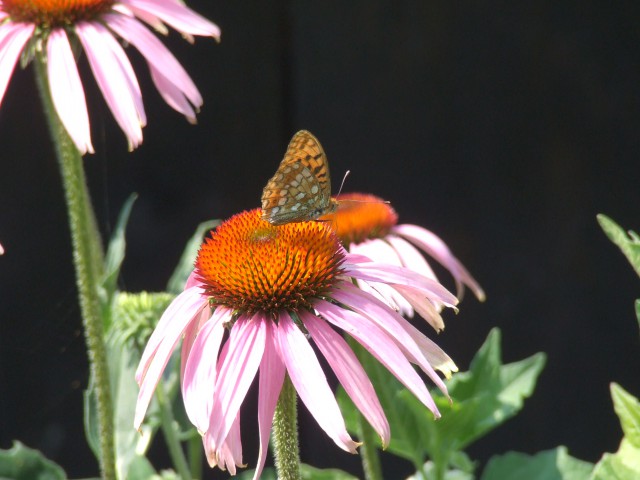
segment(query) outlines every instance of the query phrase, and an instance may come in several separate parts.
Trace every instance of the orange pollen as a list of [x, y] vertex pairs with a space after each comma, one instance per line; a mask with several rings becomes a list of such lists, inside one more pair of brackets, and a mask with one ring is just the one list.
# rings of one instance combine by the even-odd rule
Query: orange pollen
[[345, 246], [351, 243], [359, 243], [368, 239], [384, 237], [398, 221], [398, 216], [392, 207], [382, 199], [371, 194], [353, 193], [337, 195], [338, 207], [336, 212], [322, 218], [330, 223]]
[[72, 25], [84, 20], [91, 21], [101, 14], [108, 12], [116, 0], [2, 0], [2, 9], [7, 12], [14, 22], [24, 22], [33, 23], [44, 28], [61, 27]]
[[343, 250], [337, 238], [328, 224], [320, 222], [300, 222], [274, 226], [261, 219], [261, 209], [256, 209], [237, 214], [216, 228], [201, 246], [195, 263], [196, 271], [203, 283], [213, 305], [224, 305], [240, 312], [253, 313], [257, 311], [274, 312], [282, 309], [297, 311], [302, 308], [311, 308], [313, 298], [322, 296], [330, 290], [337, 275], [341, 273], [340, 265], [344, 260]]

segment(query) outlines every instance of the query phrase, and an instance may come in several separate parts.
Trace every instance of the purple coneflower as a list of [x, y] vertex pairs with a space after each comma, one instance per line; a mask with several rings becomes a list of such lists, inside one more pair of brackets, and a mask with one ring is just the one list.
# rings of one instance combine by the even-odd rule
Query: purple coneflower
[[[438, 279], [419, 249], [426, 253], [446, 268], [454, 277], [458, 298], [462, 299], [465, 285], [469, 287], [480, 301], [484, 301], [485, 297], [484, 291], [442, 240], [432, 232], [420, 226], [408, 224], [398, 224], [398, 216], [392, 207], [379, 197], [370, 194], [354, 193], [347, 193], [336, 196], [340, 206], [337, 211], [322, 218], [331, 224], [346, 249], [351, 253], [365, 256], [375, 261], [404, 267], [436, 281]], [[445, 327], [439, 312], [442, 305], [437, 302], [424, 303], [410, 291], [401, 286], [392, 287], [383, 283], [366, 282], [357, 281], [360, 287], [383, 301], [404, 315], [413, 316], [415, 310], [422, 316], [439, 332]]]
[[259, 477], [264, 465], [274, 409], [287, 374], [299, 396], [320, 426], [341, 449], [354, 453], [358, 444], [348, 434], [340, 411], [312, 345], [321, 353], [352, 400], [387, 446], [390, 436], [389, 425], [370, 381], [354, 353], [336, 329], [354, 338], [386, 367], [439, 418], [439, 412], [425, 384], [411, 364], [417, 365], [446, 395], [446, 388], [435, 368], [448, 377], [457, 367], [442, 350], [386, 304], [352, 284], [353, 278], [411, 292], [424, 301], [453, 307], [458, 300], [437, 282], [405, 268], [372, 261], [362, 256], [347, 253], [327, 222], [303, 222], [274, 226], [261, 219], [261, 211], [257, 209], [236, 215], [215, 229], [200, 248], [194, 270], [184, 290], [167, 308], [147, 344], [136, 374], [140, 389], [134, 423], [136, 428], [140, 427], [154, 390], [178, 341], [182, 338], [181, 371], [183, 400], [189, 418], [201, 433], [209, 464], [233, 472], [243, 463], [240, 433], [240, 407], [258, 371], [258, 419], [260, 450], [254, 479]]
[[24, 64], [38, 51], [45, 52], [50, 90], [57, 113], [80, 153], [93, 152], [89, 121], [83, 88], [76, 65], [73, 46], [79, 41], [106, 102], [128, 140], [130, 150], [142, 143], [142, 128], [146, 123], [141, 93], [134, 71], [117, 37], [137, 48], [147, 61], [153, 81], [166, 102], [190, 121], [195, 123], [195, 115], [202, 102], [201, 95], [189, 76], [173, 55], [143, 23], [143, 21], [162, 33], [166, 33], [168, 24], [190, 40], [193, 35], [219, 38], [221, 32], [216, 25], [191, 10], [176, 0], [0, 0], [0, 103], [18, 59], [22, 56]]

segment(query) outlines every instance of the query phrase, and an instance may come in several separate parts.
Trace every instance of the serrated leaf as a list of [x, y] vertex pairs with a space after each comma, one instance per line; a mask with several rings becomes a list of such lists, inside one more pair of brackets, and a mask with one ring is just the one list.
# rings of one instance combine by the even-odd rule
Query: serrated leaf
[[25, 480], [64, 480], [67, 478], [63, 469], [59, 466], [45, 457], [41, 452], [27, 447], [20, 442], [15, 441], [11, 449], [5, 450], [0, 450], [0, 479]]
[[593, 465], [570, 456], [566, 448], [562, 446], [552, 450], [541, 452], [533, 456], [516, 452], [511, 452], [501, 455], [492, 457], [488, 463], [482, 475], [480, 480], [585, 480], [589, 479], [594, 467]]
[[627, 441], [635, 447], [640, 448], [640, 403], [637, 398], [629, 393], [616, 383], [612, 383], [610, 389], [615, 411], [620, 421], [621, 426]]
[[167, 291], [171, 293], [177, 294], [181, 293], [188, 278], [193, 269], [195, 260], [200, 246], [206, 233], [221, 223], [220, 220], [211, 220], [199, 224], [194, 234], [188, 241], [181, 257], [167, 285]]
[[614, 244], [616, 244], [627, 258], [638, 275], [640, 276], [640, 238], [634, 231], [625, 232], [624, 229], [611, 219], [600, 213], [597, 217], [598, 222], [605, 233]]
[[[469, 371], [455, 374], [447, 385], [453, 401], [451, 405], [444, 397], [434, 392], [434, 399], [443, 416], [436, 421], [426, 407], [407, 390], [379, 363], [358, 349], [357, 353], [373, 383], [391, 427], [392, 436], [388, 451], [404, 458], [417, 465], [423, 465], [426, 456], [437, 462], [441, 461], [449, 463], [455, 454], [517, 413], [522, 407], [524, 399], [532, 394], [538, 377], [545, 363], [545, 354], [537, 354], [523, 360], [506, 365], [501, 364], [500, 331], [494, 328], [474, 358]], [[349, 431], [357, 434], [358, 422], [358, 412], [347, 400], [346, 394], [341, 390], [338, 397]]]

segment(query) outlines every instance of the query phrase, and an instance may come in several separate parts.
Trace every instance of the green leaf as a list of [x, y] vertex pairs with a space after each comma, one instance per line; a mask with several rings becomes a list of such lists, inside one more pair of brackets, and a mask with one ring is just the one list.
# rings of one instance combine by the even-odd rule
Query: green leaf
[[110, 312], [112, 299], [117, 290], [117, 283], [121, 268], [125, 255], [126, 246], [125, 233], [126, 228], [133, 204], [138, 195], [132, 193], [126, 201], [121, 210], [111, 238], [105, 258], [104, 271], [99, 294], [101, 301], [103, 311], [105, 331], [108, 331], [110, 324]]
[[53, 462], [44, 457], [39, 451], [26, 447], [22, 443], [15, 441], [11, 449], [7, 450], [0, 450], [0, 479], [25, 480], [63, 480], [67, 478], [63, 469]]
[[[261, 474], [260, 480], [277, 480], [277, 476], [276, 472], [274, 468], [265, 468]], [[252, 480], [254, 475], [255, 470], [250, 470], [244, 471], [236, 476], [237, 480]]]
[[626, 439], [632, 446], [640, 448], [640, 403], [637, 398], [630, 394], [616, 383], [612, 383], [610, 389], [615, 411], [620, 420], [620, 423]]
[[221, 220], [211, 220], [199, 224], [193, 236], [189, 239], [177, 266], [168, 283], [167, 287], [167, 291], [171, 293], [177, 294], [181, 293], [188, 278], [193, 269], [196, 257], [204, 236], [207, 232], [221, 223]]
[[616, 223], [612, 219], [600, 213], [597, 217], [598, 222], [605, 233], [614, 244], [616, 244], [627, 258], [638, 275], [640, 276], [640, 237], [633, 231], [626, 232]]
[[640, 299], [637, 299], [635, 303], [636, 318], [637, 318], [639, 326], [640, 328]]
[[[421, 402], [398, 382], [385, 368], [369, 355], [364, 355], [360, 349], [355, 349], [374, 385], [390, 425], [392, 436], [388, 451], [412, 462], [419, 469], [427, 457], [446, 466], [451, 464], [457, 453], [473, 442], [513, 416], [522, 408], [524, 399], [532, 394], [538, 377], [545, 363], [546, 356], [540, 353], [523, 360], [505, 365], [501, 364], [500, 331], [493, 329], [473, 360], [469, 371], [455, 374], [447, 384], [452, 400], [452, 404], [439, 393], [432, 393], [442, 416], [437, 422]], [[339, 390], [338, 399], [349, 430], [353, 433], [358, 432], [358, 413], [342, 389]]]
[[306, 464], [301, 464], [300, 468], [301, 470], [301, 478], [304, 480], [358, 480], [357, 478], [348, 473], [338, 469], [319, 469]]
[[[407, 480], [428, 480], [438, 478], [438, 473], [435, 464], [429, 461], [424, 464], [421, 471], [416, 472], [414, 475], [410, 476]], [[455, 469], [451, 469], [444, 472], [443, 480], [474, 480], [474, 475], [466, 471]]]
[[640, 478], [640, 403], [637, 398], [627, 392], [617, 384], [611, 383], [611, 393], [615, 411], [620, 420], [621, 426], [625, 435], [616, 454], [605, 453], [594, 469], [592, 480], [618, 479], [627, 480]]
[[490, 460], [481, 476], [481, 480], [588, 480], [593, 470], [593, 464], [571, 457], [568, 453], [566, 447], [561, 446], [553, 450], [541, 452], [533, 456], [516, 452], [510, 452], [503, 455], [495, 456]]

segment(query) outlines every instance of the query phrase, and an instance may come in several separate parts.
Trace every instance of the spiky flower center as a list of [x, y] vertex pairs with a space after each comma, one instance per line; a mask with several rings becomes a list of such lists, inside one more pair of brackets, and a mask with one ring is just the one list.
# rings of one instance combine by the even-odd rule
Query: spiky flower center
[[397, 224], [398, 216], [392, 207], [382, 199], [371, 194], [353, 193], [345, 193], [337, 196], [339, 207], [336, 212], [323, 218], [330, 223], [345, 246], [351, 243], [359, 243], [368, 239], [378, 238], [386, 236], [392, 227]]
[[320, 222], [303, 222], [274, 226], [261, 219], [261, 209], [257, 209], [236, 215], [215, 229], [201, 246], [196, 262], [196, 269], [213, 304], [221, 304], [242, 312], [252, 313], [257, 311], [274, 312], [283, 309], [294, 311], [311, 307], [313, 298], [323, 295], [331, 288], [344, 260], [344, 253], [337, 238], [328, 224]]
[[2, 9], [8, 13], [12, 21], [33, 23], [43, 28], [63, 27], [73, 25], [84, 20], [93, 20], [98, 16], [109, 11], [116, 0], [2, 0]]

